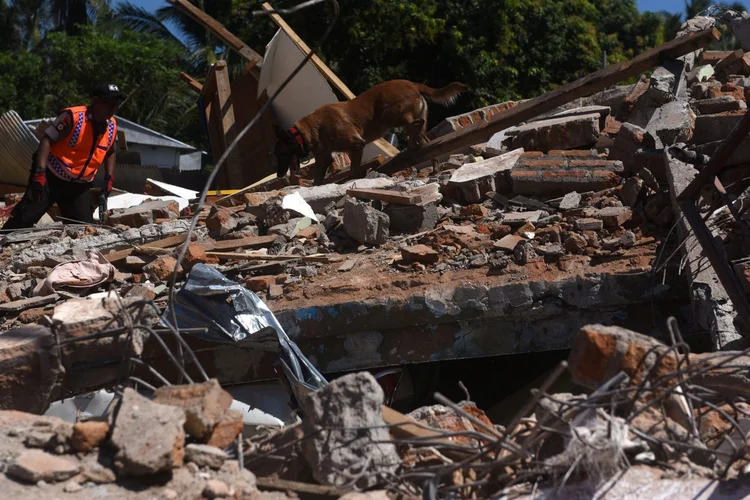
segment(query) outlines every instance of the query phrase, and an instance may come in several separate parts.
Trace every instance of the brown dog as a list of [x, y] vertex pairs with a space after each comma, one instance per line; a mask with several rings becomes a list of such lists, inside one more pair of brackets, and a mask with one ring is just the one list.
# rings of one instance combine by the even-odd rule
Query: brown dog
[[345, 152], [350, 155], [352, 172], [357, 171], [361, 163], [363, 150], [366, 144], [382, 137], [393, 128], [403, 127], [408, 136], [408, 149], [419, 148], [426, 141], [425, 132], [427, 120], [427, 101], [447, 105], [451, 105], [459, 94], [470, 89], [465, 84], [454, 82], [440, 89], [434, 89], [424, 85], [404, 80], [392, 80], [377, 85], [351, 100], [325, 105], [298, 121], [287, 131], [276, 126], [278, 140], [274, 149], [277, 162], [277, 175], [282, 178], [292, 165], [294, 173], [298, 169], [300, 160], [312, 153], [315, 158], [314, 183], [322, 184], [329, 166], [333, 163], [332, 152]]

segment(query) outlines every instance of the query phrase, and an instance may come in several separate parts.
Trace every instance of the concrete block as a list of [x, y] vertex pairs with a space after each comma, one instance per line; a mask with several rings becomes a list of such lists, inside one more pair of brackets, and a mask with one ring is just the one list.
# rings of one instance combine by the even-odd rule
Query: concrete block
[[344, 228], [347, 234], [360, 244], [384, 244], [389, 236], [390, 222], [388, 215], [375, 209], [369, 205], [348, 198], [344, 207], [344, 219], [343, 217]]
[[745, 102], [734, 98], [734, 96], [728, 95], [707, 99], [701, 99], [692, 103], [692, 107], [702, 115], [714, 114], [735, 111], [744, 110], [748, 107]]
[[731, 131], [742, 118], [744, 115], [745, 111], [739, 111], [737, 112], [703, 115], [696, 117], [695, 122], [695, 127], [691, 143], [698, 145], [723, 140]]
[[603, 229], [603, 222], [601, 219], [591, 218], [583, 218], [575, 220], [575, 227], [580, 231], [599, 231]]
[[299, 192], [302, 197], [311, 207], [316, 214], [321, 214], [325, 213], [324, 209], [329, 203], [338, 201], [345, 196], [347, 189], [359, 188], [362, 189], [376, 189], [392, 187], [396, 182], [389, 178], [376, 178], [374, 179], [360, 179], [340, 184], [328, 184], [306, 188], [300, 188]]
[[524, 152], [523, 147], [484, 161], [466, 164], [455, 171], [451, 176], [449, 182], [457, 191], [463, 202], [468, 203], [474, 203], [481, 202], [488, 191], [496, 191], [507, 186], [502, 174], [513, 167]]
[[527, 150], [534, 150], [547, 151], [555, 149], [573, 149], [595, 144], [600, 134], [600, 117], [598, 113], [577, 116], [572, 116], [560, 118], [554, 118], [530, 123], [517, 127], [513, 131], [512, 149], [523, 148]]
[[[30, 325], [8, 331], [0, 335], [0, 409], [7, 410], [11, 409], [34, 413], [43, 413], [50, 402], [50, 397], [57, 384], [62, 382], [63, 370], [57, 350], [53, 348], [56, 339], [48, 328], [37, 325]], [[34, 391], [28, 388], [34, 386]]]
[[410, 205], [404, 205], [388, 204], [383, 211], [390, 218], [390, 232], [394, 234], [402, 233], [409, 234], [413, 234], [429, 230], [434, 229], [440, 218], [436, 203], [426, 203], [428, 204]]
[[683, 101], [674, 101], [661, 106], [655, 113], [645, 129], [658, 139], [657, 148], [663, 147], [674, 144], [678, 142], [687, 142], [691, 139], [695, 125], [695, 115], [689, 105]]
[[616, 227], [621, 226], [626, 222], [632, 218], [632, 210], [628, 207], [605, 207], [597, 212], [595, 217], [601, 220], [605, 227]]

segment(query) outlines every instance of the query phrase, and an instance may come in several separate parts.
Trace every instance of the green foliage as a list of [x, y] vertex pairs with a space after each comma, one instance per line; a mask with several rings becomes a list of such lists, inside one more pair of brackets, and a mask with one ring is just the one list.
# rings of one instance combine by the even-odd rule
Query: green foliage
[[[356, 94], [384, 80], [403, 78], [438, 87], [457, 80], [468, 84], [474, 91], [451, 108], [431, 110], [431, 123], [447, 115], [506, 100], [534, 97], [603, 67], [603, 60], [612, 65], [673, 38], [684, 19], [678, 14], [639, 12], [635, 0], [340, 0], [340, 19], [318, 54]], [[195, 20], [168, 3], [151, 13], [125, 2], [106, 0], [0, 0], [0, 112], [13, 107], [25, 118], [53, 115], [63, 107], [88, 101], [89, 87], [105, 79], [118, 83], [128, 95], [119, 115], [203, 148], [207, 142], [194, 97], [178, 77], [182, 70], [201, 80], [212, 62], [226, 58], [233, 73], [242, 72], [244, 61]], [[261, 9], [259, 0], [190, 0], [261, 54], [277, 28], [267, 17], [252, 17], [251, 11]], [[316, 47], [331, 17], [330, 5], [320, 4], [284, 18], [311, 47]], [[714, 3], [703, 0], [688, 0], [685, 5], [688, 16], [704, 10]], [[299, 2], [273, 0], [278, 8]], [[731, 47], [737, 43], [729, 36], [723, 43]]]

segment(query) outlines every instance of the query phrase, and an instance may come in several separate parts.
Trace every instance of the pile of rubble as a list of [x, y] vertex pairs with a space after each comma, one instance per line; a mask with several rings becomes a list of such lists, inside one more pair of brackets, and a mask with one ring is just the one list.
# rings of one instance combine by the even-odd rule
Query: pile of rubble
[[[419, 408], [394, 420], [393, 411], [384, 406], [384, 392], [373, 376], [366, 372], [348, 374], [300, 400], [302, 421], [282, 428], [258, 426], [243, 436], [242, 414], [229, 408], [232, 398], [213, 379], [201, 384], [161, 386], [150, 400], [128, 387], [103, 416], [72, 424], [56, 418], [6, 410], [0, 411], [2, 488], [12, 498], [26, 498], [32, 486], [35, 498], [52, 498], [65, 492], [91, 498], [109, 495], [127, 499], [146, 493], [155, 498], [228, 498], [288, 498], [285, 493], [347, 499], [430, 498], [541, 497], [609, 491], [614, 499], [638, 491], [648, 478], [650, 492], [659, 496], [696, 494], [707, 489], [732, 487], [738, 496], [750, 494], [745, 480], [750, 469], [746, 432], [750, 407], [744, 401], [750, 394], [746, 351], [706, 355], [690, 354], [672, 323], [672, 347], [623, 328], [589, 325], [580, 330], [567, 364], [563, 362], [506, 426], [496, 425], [471, 401], [455, 403], [436, 393], [439, 405]], [[567, 369], [576, 383], [595, 391], [551, 394], [546, 391]]]
[[[385, 406], [383, 389], [369, 372], [352, 373], [330, 383], [290, 385], [300, 418], [285, 427], [248, 426], [216, 380], [170, 386], [147, 346], [162, 346], [181, 383], [189, 378], [185, 358], [201, 367], [180, 334], [206, 333], [205, 328], [182, 328], [182, 321], [228, 329], [241, 322], [195, 306], [175, 312], [171, 284], [183, 294], [196, 273], [211, 281], [210, 297], [232, 287], [254, 291], [252, 304], [239, 304], [229, 293], [222, 306], [278, 309], [296, 304], [304, 321], [313, 315], [303, 307], [337, 292], [356, 302], [367, 285], [369, 294], [383, 297], [399, 287], [420, 310], [414, 287], [433, 290], [424, 307], [438, 318], [464, 306], [471, 311], [455, 319], [462, 322], [493, 308], [538, 307], [545, 293], [591, 309], [599, 307], [592, 297], [610, 294], [616, 304], [627, 300], [600, 283], [556, 285], [558, 276], [577, 278], [593, 274], [652, 275], [663, 270], [682, 249], [689, 288], [698, 324], [712, 333], [717, 350], [737, 340], [731, 308], [695, 244], [669, 243], [675, 226], [686, 239], [690, 234], [680, 215], [676, 198], [746, 113], [750, 55], [740, 52], [698, 52], [667, 61], [633, 85], [611, 88], [495, 134], [489, 140], [388, 176], [373, 168], [364, 178], [319, 186], [293, 185], [278, 178], [202, 205], [193, 200], [152, 200], [109, 212], [105, 225], [52, 224], [0, 236], [0, 329], [0, 407], [42, 412], [50, 399], [114, 386], [120, 395], [102, 417], [75, 423], [11, 411], [0, 411], [2, 486], [19, 499], [36, 483], [34, 495], [51, 498], [63, 491], [129, 497], [141, 489], [169, 499], [186, 497], [283, 498], [288, 493], [350, 498], [524, 496], [564, 489], [570, 493], [598, 490], [622, 472], [631, 480], [616, 485], [624, 495], [648, 476], [649, 487], [697, 492], [708, 487], [709, 479], [733, 480], [747, 475], [747, 351], [692, 355], [671, 322], [672, 346], [616, 327], [586, 326], [574, 338], [559, 340], [556, 349], [573, 347], [568, 367], [574, 382], [594, 391], [580, 394], [547, 394], [548, 387], [566, 369], [563, 364], [512, 421], [496, 426], [473, 402], [454, 403], [438, 395], [439, 406], [418, 408], [406, 417]], [[709, 220], [742, 281], [750, 284], [750, 263], [728, 209], [712, 206]], [[750, 143], [746, 139], [734, 152], [720, 181], [733, 188], [729, 201], [749, 208], [744, 168], [750, 161]], [[444, 120], [428, 135], [434, 140], [521, 104], [505, 103]], [[338, 349], [347, 356], [363, 352], [384, 366], [377, 340], [362, 336]], [[261, 350], [305, 356], [279, 332], [279, 348]], [[450, 292], [450, 308], [437, 284], [462, 280], [470, 284]], [[703, 30], [713, 19], [693, 18], [685, 30]], [[38, 379], [40, 390], [31, 395], [23, 377]], [[233, 363], [254, 364], [239, 347]], [[404, 357], [408, 339], [388, 351]], [[305, 371], [282, 363], [277, 372]], [[451, 348], [457, 335], [445, 327]], [[694, 478], [675, 486], [669, 478]], [[2, 216], [18, 198], [10, 195]], [[738, 32], [750, 19], [737, 18]], [[131, 388], [154, 393], [150, 400]], [[359, 497], [359, 490], [380, 489]]]

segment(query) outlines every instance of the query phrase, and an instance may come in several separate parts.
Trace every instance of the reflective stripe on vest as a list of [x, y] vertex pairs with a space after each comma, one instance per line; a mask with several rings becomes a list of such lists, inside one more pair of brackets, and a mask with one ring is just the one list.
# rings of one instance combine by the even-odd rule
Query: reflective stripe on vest
[[105, 158], [109, 148], [113, 146], [117, 131], [116, 121], [113, 116], [107, 123], [106, 133], [94, 137], [94, 126], [87, 117], [87, 110], [85, 105], [66, 109], [73, 115], [74, 125], [68, 135], [50, 146], [50, 154], [47, 159], [48, 166], [62, 179], [73, 181], [88, 182], [92, 181]]

